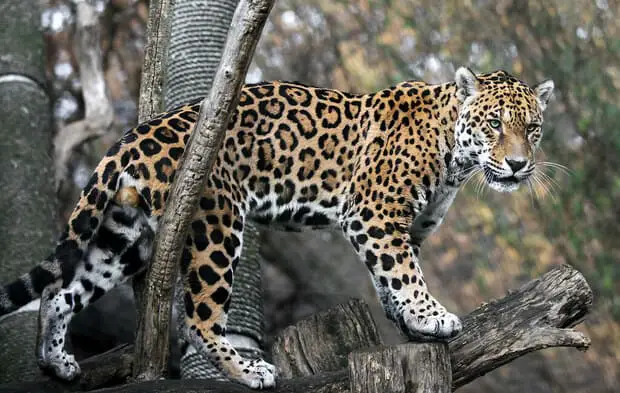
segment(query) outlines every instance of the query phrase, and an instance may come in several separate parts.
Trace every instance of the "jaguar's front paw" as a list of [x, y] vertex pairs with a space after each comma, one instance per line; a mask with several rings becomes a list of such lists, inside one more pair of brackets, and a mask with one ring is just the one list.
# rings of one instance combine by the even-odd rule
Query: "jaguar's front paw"
[[455, 315], [444, 310], [431, 312], [430, 315], [415, 315], [409, 312], [408, 314], [403, 316], [408, 336], [412, 339], [424, 339], [433, 338], [442, 339], [451, 338], [457, 335], [462, 329], [462, 324], [459, 318]]

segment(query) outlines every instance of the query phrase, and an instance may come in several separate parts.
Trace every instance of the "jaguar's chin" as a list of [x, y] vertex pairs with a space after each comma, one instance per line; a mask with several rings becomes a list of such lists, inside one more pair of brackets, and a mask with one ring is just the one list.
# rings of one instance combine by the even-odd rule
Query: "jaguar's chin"
[[507, 192], [505, 193], [516, 191], [524, 180], [523, 178], [520, 179], [512, 175], [508, 176], [501, 176], [494, 174], [491, 170], [485, 171], [485, 176], [487, 183], [490, 187], [496, 191], [501, 192]]

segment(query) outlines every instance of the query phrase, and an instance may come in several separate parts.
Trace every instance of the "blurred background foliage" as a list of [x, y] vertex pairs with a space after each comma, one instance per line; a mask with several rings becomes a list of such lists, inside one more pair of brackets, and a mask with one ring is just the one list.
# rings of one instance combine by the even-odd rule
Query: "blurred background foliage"
[[[406, 79], [421, 79], [435, 83], [451, 80], [456, 67], [465, 65], [480, 73], [502, 68], [531, 84], [550, 78], [556, 82], [555, 98], [547, 109], [540, 160], [565, 165], [568, 170], [545, 166], [545, 181], [510, 195], [495, 193], [472, 181], [460, 194], [441, 229], [428, 240], [422, 255], [428, 283], [445, 305], [464, 314], [486, 300], [499, 296], [548, 270], [554, 264], [569, 263], [585, 274], [595, 293], [595, 308], [583, 328], [593, 339], [592, 349], [584, 355], [585, 362], [575, 362], [573, 352], [551, 350], [531, 355], [509, 367], [502, 368], [467, 391], [617, 391], [620, 374], [620, 224], [620, 18], [617, 0], [353, 0], [278, 0], [271, 15], [248, 76], [249, 82], [274, 79], [293, 80], [355, 92], [371, 92]], [[106, 55], [106, 78], [117, 116], [118, 132], [135, 123], [137, 96], [148, 2], [135, 0], [96, 0], [105, 32], [102, 42]], [[59, 125], [83, 116], [78, 73], [72, 53], [70, 2], [63, 0], [41, 0], [47, 8], [43, 18], [48, 44], [48, 70], [56, 100], [56, 114]], [[85, 145], [76, 157], [71, 174], [76, 188], [62, 196], [67, 214], [78, 191], [105, 149], [119, 134], [114, 134]], [[342, 240], [333, 240], [331, 235], [302, 234], [286, 241], [318, 244], [316, 258], [325, 258], [325, 245], [344, 250], [333, 263], [342, 264], [353, 255]], [[296, 289], [280, 277], [270, 281], [279, 287], [270, 293], [294, 293]], [[299, 295], [289, 295], [288, 308], [308, 314], [315, 308], [299, 306]], [[267, 323], [274, 330], [292, 321], [274, 314], [279, 323]], [[288, 270], [268, 267], [267, 275]], [[343, 292], [332, 295], [342, 300]]]

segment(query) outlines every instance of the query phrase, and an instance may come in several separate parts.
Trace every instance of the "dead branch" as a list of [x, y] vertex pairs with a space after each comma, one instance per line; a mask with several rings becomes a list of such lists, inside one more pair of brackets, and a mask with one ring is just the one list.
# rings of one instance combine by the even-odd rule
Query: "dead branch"
[[[140, 84], [138, 118], [139, 122], [144, 122], [163, 110], [163, 96], [162, 92], [165, 78], [165, 71], [164, 62], [170, 38], [170, 32], [174, 0], [150, 0], [149, 5], [149, 14], [147, 24], [147, 37]], [[135, 371], [140, 373], [142, 379], [154, 379], [164, 374], [169, 350], [168, 345], [169, 329], [165, 332], [155, 337], [161, 339], [163, 343], [156, 342], [152, 344], [162, 345], [159, 354], [153, 359], [155, 363], [151, 363], [148, 357], [139, 357]], [[146, 314], [147, 300], [147, 288], [146, 275], [142, 274], [133, 278], [133, 287], [135, 299], [138, 337], [143, 326], [148, 323]], [[157, 323], [167, 329], [169, 322], [169, 315], [168, 319]]]
[[183, 161], [172, 186], [173, 191], [167, 203], [167, 208], [160, 222], [152, 265], [147, 274], [144, 315], [140, 320], [136, 342], [135, 362], [133, 373], [139, 380], [151, 380], [160, 378], [165, 369], [168, 350], [168, 337], [172, 297], [178, 263], [186, 238], [187, 228], [196, 208], [197, 202], [222, 142], [230, 116], [237, 104], [241, 87], [261, 32], [273, 4], [273, 0], [241, 0], [237, 8], [219, 68], [208, 97], [202, 102], [198, 120], [185, 151]]
[[353, 299], [345, 304], [337, 305], [325, 311], [320, 312], [284, 329], [275, 339], [271, 350], [273, 362], [278, 366], [279, 377], [288, 379], [314, 375], [327, 371], [335, 371], [346, 367], [348, 354], [361, 348], [381, 346], [383, 341], [373, 319], [368, 305], [361, 300]]
[[464, 332], [450, 342], [453, 376], [453, 385], [455, 389], [496, 368], [530, 352], [550, 347], [574, 347], [584, 351], [590, 346], [590, 339], [582, 333], [569, 328], [581, 322], [592, 306], [593, 294], [583, 275], [569, 265], [561, 265], [503, 298], [481, 306], [463, 318]]
[[147, 41], [145, 47], [145, 51], [140, 86], [138, 120], [141, 124], [163, 110], [163, 89], [165, 76], [164, 71], [165, 58], [169, 42], [170, 30], [174, 0], [151, 0], [149, 3], [149, 15], [147, 23]]
[[[454, 390], [490, 371], [527, 353], [544, 348], [564, 346], [586, 350], [590, 342], [588, 337], [570, 328], [582, 321], [592, 305], [592, 292], [582, 274], [568, 265], [562, 265], [499, 300], [483, 305], [463, 318], [464, 332], [449, 343]], [[285, 329], [274, 345], [273, 352], [279, 352], [277, 365], [279, 369], [297, 370], [296, 374], [304, 377], [280, 380], [275, 392], [337, 393], [350, 391], [347, 352], [337, 350], [337, 357], [325, 357], [325, 363], [321, 364], [321, 357], [314, 354], [327, 353], [327, 349], [348, 347], [351, 351], [377, 345], [376, 328], [367, 307], [354, 299], [346, 305], [341, 305], [297, 324], [295, 329]], [[170, 380], [148, 382], [109, 389], [106, 393], [114, 392], [125, 393], [148, 391], [156, 393], [197, 392], [254, 392], [238, 384], [216, 382], [205, 380]], [[5, 392], [64, 392], [77, 390], [60, 384], [55, 385], [40, 383], [0, 385], [0, 393]], [[127, 375], [128, 361], [123, 352], [107, 354], [101, 364], [106, 364], [112, 375]], [[311, 336], [297, 334], [306, 331], [306, 327], [322, 323], [323, 334]], [[95, 363], [84, 368], [83, 379], [106, 381], [101, 375], [96, 378], [89, 377], [90, 370], [99, 370]], [[109, 385], [94, 384], [82, 386], [82, 390], [90, 390]], [[295, 364], [308, 364], [312, 367], [299, 367]], [[410, 343], [403, 346], [417, 346]]]
[[114, 114], [112, 105], [107, 95], [103, 69], [103, 57], [100, 42], [100, 29], [96, 11], [90, 3], [84, 0], [75, 0], [77, 11], [76, 30], [74, 36], [77, 40], [75, 52], [79, 66], [80, 78], [85, 106], [85, 115], [84, 119], [71, 123], [60, 128], [54, 140], [55, 166], [55, 174], [57, 190], [67, 176], [68, 164], [75, 149], [91, 139], [101, 136], [112, 128], [114, 121]]

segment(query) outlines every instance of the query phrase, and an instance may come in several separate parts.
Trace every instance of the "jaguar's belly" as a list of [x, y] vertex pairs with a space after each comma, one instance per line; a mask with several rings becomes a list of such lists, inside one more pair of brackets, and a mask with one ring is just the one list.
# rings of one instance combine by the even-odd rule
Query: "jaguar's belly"
[[338, 221], [338, 217], [341, 210], [344, 198], [334, 197], [329, 200], [313, 201], [314, 202], [304, 201], [300, 202], [296, 201], [284, 204], [277, 204], [277, 198], [268, 199], [258, 203], [256, 207], [249, 212], [249, 218], [256, 223], [263, 225], [268, 225], [276, 229], [291, 231], [300, 231], [306, 229], [321, 229], [335, 226]]

